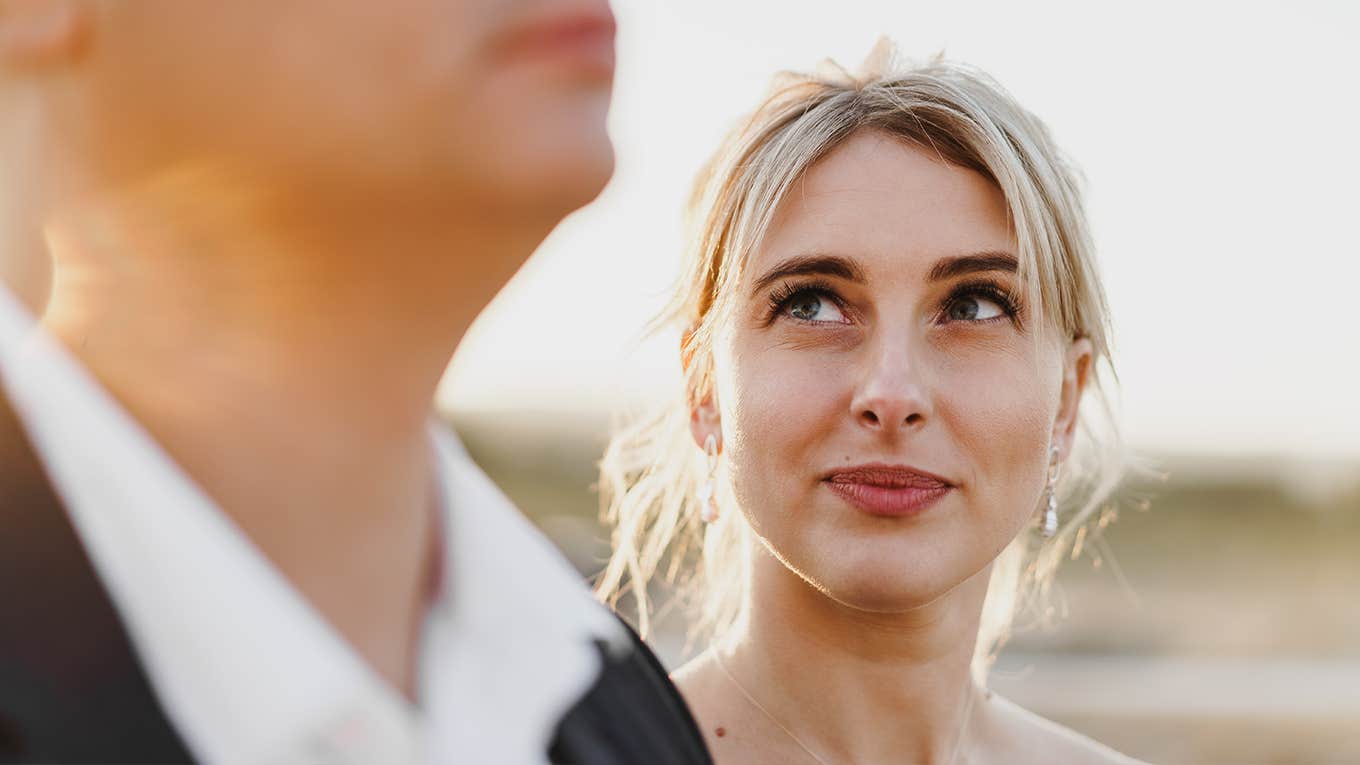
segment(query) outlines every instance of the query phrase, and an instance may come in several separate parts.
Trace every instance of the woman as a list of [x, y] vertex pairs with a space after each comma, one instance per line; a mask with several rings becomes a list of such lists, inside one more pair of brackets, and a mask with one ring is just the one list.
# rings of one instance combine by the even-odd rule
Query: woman
[[603, 463], [603, 482], [617, 548], [599, 588], [610, 600], [633, 591], [644, 631], [648, 625], [647, 583], [669, 556], [671, 575], [685, 569], [713, 647], [675, 673], [719, 763], [1130, 763], [1129, 759], [985, 691], [985, 672], [1018, 606], [1029, 605], [1117, 477], [1110, 441], [1083, 427], [1084, 468], [1072, 467], [1084, 394], [1098, 391], [1097, 369], [1108, 364], [1107, 310], [1075, 178], [1042, 125], [986, 76], [959, 65], [937, 62], [902, 72], [870, 62], [863, 73], [784, 77], [764, 104], [735, 132], [700, 179], [693, 209], [697, 231], [672, 315], [683, 323], [686, 396], [673, 410], [616, 438]]

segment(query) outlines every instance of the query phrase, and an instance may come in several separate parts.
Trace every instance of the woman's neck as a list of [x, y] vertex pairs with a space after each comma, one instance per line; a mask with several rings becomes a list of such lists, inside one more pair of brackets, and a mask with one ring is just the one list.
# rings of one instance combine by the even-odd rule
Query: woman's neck
[[837, 602], [807, 583], [762, 549], [753, 553], [751, 586], [745, 616], [723, 647], [726, 667], [736, 680], [760, 705], [828, 763], [949, 763], [966, 737], [965, 727], [979, 705], [970, 669], [989, 572], [985, 570], [934, 602], [908, 612], [891, 614], [864, 612]]

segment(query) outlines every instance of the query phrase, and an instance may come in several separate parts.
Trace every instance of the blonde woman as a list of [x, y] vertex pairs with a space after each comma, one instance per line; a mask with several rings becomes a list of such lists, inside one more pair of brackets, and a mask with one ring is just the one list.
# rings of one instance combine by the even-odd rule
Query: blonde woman
[[692, 210], [696, 233], [672, 314], [684, 327], [685, 398], [670, 411], [617, 437], [603, 461], [603, 488], [617, 548], [599, 586], [611, 601], [629, 591], [637, 598], [642, 629], [650, 625], [646, 585], [657, 572], [682, 573], [712, 646], [675, 674], [719, 763], [1037, 763], [1132, 763], [1120, 754], [1038, 717], [985, 690], [986, 669], [1015, 612], [1041, 595], [1052, 567], [1118, 478], [1107, 429], [1088, 427], [1108, 364], [1107, 308], [1074, 175], [1042, 125], [987, 76], [944, 61], [900, 70], [881, 49], [862, 72], [786, 77], [722, 148], [700, 179]]

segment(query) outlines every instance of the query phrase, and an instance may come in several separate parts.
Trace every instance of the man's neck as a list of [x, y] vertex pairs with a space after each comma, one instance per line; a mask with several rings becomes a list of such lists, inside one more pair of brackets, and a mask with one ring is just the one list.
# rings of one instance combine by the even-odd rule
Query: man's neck
[[435, 387], [465, 329], [519, 261], [493, 248], [537, 244], [509, 242], [484, 229], [422, 228], [400, 220], [381, 227], [370, 221], [286, 221], [238, 200], [232, 205], [124, 204], [65, 219], [48, 231], [55, 262], [52, 297], [43, 322], [322, 613], [396, 686], [413, 693], [415, 644], [429, 580], [433, 467], [426, 429]]

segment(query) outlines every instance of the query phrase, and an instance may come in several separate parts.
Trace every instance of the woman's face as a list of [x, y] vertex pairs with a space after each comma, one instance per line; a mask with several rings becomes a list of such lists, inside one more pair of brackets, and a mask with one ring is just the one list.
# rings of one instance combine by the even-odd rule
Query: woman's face
[[181, 0], [71, 0], [90, 12], [90, 35], [80, 99], [73, 109], [91, 157], [122, 178], [198, 160], [244, 163], [250, 171], [277, 172], [316, 195], [361, 191], [370, 206], [391, 198], [412, 206], [428, 199], [446, 205], [455, 194], [488, 206], [545, 204], [561, 214], [598, 194], [612, 170], [613, 154], [605, 129], [613, 69], [613, 20], [606, 0], [232, 0], [228, 2], [185, 2]]
[[808, 582], [841, 603], [872, 612], [897, 612], [925, 605], [985, 568], [1033, 519], [1046, 481], [1050, 444], [1066, 453], [1089, 358], [1089, 342], [1060, 340], [1058, 331], [1045, 332], [1046, 343], [1035, 343], [1035, 318], [1015, 273], [1017, 251], [1002, 193], [985, 178], [883, 134], [865, 131], [852, 137], [812, 168], [785, 198], [764, 241], [745, 266], [730, 319], [719, 334], [714, 351], [716, 397], [695, 411], [695, 438], [720, 431], [735, 501], [769, 551]]

